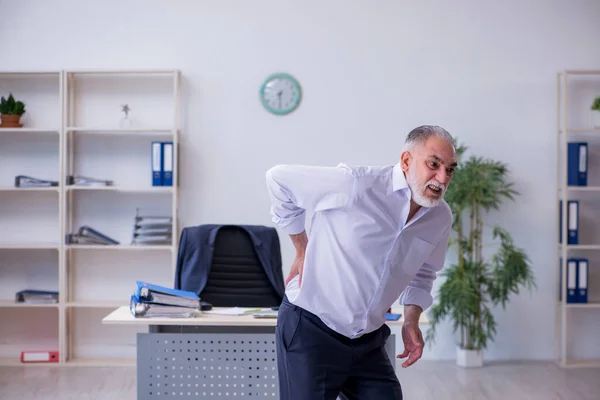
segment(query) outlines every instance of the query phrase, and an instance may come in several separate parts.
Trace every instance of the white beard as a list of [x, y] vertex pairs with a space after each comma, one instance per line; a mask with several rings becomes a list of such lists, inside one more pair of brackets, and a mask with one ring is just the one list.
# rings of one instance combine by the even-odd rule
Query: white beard
[[[439, 183], [433, 180], [431, 180], [424, 184], [419, 184], [416, 177], [414, 173], [415, 169], [414, 167], [409, 170], [407, 177], [407, 182], [411, 191], [413, 201], [417, 204], [421, 206], [430, 208], [439, 205], [443, 199], [446, 189], [445, 185]], [[439, 187], [441, 190], [440, 196], [436, 199], [427, 197], [425, 194], [425, 191], [429, 185], [433, 185]]]

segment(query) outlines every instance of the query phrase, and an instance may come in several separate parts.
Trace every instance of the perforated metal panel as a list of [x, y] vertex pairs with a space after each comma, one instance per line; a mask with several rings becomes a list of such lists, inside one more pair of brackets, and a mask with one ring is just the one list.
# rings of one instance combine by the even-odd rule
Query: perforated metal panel
[[222, 400], [228, 398], [261, 399], [278, 399], [277, 363], [274, 334], [204, 333], [150, 333], [137, 335], [137, 385], [138, 399], [185, 398], [196, 398]]

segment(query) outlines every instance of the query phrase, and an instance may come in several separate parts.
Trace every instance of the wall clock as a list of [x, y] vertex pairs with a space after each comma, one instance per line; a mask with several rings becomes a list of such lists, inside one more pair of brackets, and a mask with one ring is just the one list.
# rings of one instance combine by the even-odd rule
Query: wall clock
[[260, 88], [260, 98], [262, 103], [266, 110], [276, 115], [284, 115], [293, 112], [298, 106], [301, 100], [302, 95], [300, 86], [297, 80], [289, 74], [283, 73], [276, 73], [267, 77]]

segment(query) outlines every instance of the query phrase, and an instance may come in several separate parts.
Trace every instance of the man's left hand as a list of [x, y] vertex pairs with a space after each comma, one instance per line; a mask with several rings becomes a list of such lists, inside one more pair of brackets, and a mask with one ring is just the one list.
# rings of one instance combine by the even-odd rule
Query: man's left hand
[[404, 344], [404, 352], [396, 357], [399, 358], [404, 358], [408, 356], [408, 358], [402, 365], [403, 369], [415, 363], [422, 356], [422, 352], [424, 347], [424, 343], [421, 331], [417, 323], [405, 323], [402, 327], [402, 337]]

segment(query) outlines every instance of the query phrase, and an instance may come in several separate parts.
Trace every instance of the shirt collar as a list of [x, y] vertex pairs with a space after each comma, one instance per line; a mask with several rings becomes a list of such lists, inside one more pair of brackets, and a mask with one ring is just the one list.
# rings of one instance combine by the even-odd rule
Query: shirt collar
[[393, 191], [397, 191], [403, 189], [407, 189], [408, 185], [401, 167], [399, 162], [393, 167], [392, 176], [392, 183]]

